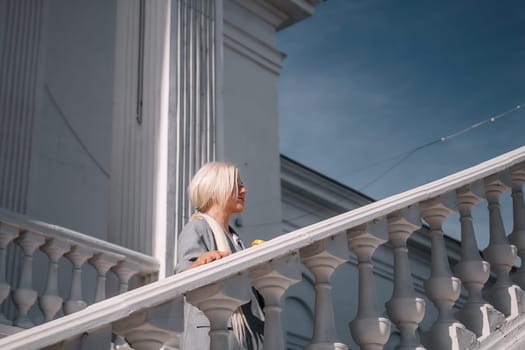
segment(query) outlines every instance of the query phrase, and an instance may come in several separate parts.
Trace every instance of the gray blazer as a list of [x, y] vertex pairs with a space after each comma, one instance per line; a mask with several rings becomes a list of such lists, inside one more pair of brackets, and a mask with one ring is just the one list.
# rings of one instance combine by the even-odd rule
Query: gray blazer
[[[177, 262], [175, 273], [182, 272], [187, 268], [202, 254], [208, 251], [217, 250], [217, 246], [211, 229], [205, 220], [197, 219], [189, 222], [180, 233], [178, 239]], [[205, 350], [209, 349], [209, 321], [202, 311], [186, 302], [185, 305], [185, 330], [181, 344], [181, 350]], [[258, 315], [258, 308], [253, 307], [257, 301], [253, 297], [252, 304], [243, 306], [243, 311], [247, 316], [249, 323], [256, 323], [255, 327], [259, 328], [263, 327], [264, 315]], [[242, 248], [228, 240], [232, 252], [236, 252], [242, 250]], [[242, 349], [235, 340], [231, 331], [231, 338], [230, 344], [234, 344], [234, 349]]]

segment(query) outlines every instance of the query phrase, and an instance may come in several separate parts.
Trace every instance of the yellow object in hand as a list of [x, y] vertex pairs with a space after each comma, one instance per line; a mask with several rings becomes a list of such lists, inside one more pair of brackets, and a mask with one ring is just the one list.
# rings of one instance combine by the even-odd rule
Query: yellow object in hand
[[260, 244], [265, 243], [265, 241], [263, 240], [257, 239], [253, 241], [252, 240], [251, 245], [252, 247]]

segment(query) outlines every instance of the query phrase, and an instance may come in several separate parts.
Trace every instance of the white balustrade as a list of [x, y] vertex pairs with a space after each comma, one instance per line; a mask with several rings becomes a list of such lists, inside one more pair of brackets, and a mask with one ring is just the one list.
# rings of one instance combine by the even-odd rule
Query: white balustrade
[[401, 334], [400, 344], [395, 349], [402, 350], [406, 350], [425, 349], [421, 346], [417, 331], [420, 323], [423, 319], [425, 312], [425, 303], [423, 299], [416, 297], [414, 289], [408, 255], [407, 240], [413, 232], [421, 227], [420, 213], [418, 206], [412, 206], [397, 212], [393, 213], [388, 216], [388, 228], [390, 240], [392, 244], [394, 252], [394, 289], [392, 297], [386, 304], [386, 308], [389, 316], [393, 323], [395, 323]]
[[[88, 302], [82, 297], [82, 288], [94, 288], [96, 302], [106, 299], [107, 275], [109, 270], [120, 264], [121, 268], [119, 279], [121, 292], [127, 290], [129, 277], [138, 274], [143, 282], [151, 282], [155, 280], [159, 265], [155, 258], [60, 227], [40, 222], [27, 217], [0, 209], [0, 303], [6, 302], [10, 292], [15, 305], [19, 310], [18, 315], [4, 315], [0, 313], [0, 324], [12, 325], [25, 328], [30, 327], [35, 323], [28, 318], [28, 312], [35, 303], [37, 299], [45, 322], [51, 321], [62, 310], [64, 314], [70, 314], [86, 307]], [[6, 249], [16, 237], [15, 243], [21, 247], [23, 252], [21, 263], [16, 267], [20, 270], [19, 281], [14, 282], [7, 279], [6, 272], [14, 267], [7, 260]], [[38, 248], [47, 256], [47, 276], [43, 290], [36, 290], [33, 286], [33, 274], [42, 272], [41, 266], [34, 266], [33, 256]], [[73, 273], [68, 282], [69, 296], [66, 302], [58, 287], [61, 278], [59, 264], [64, 259], [70, 260], [73, 267]], [[82, 287], [82, 268], [87, 262], [97, 270], [96, 283]]]
[[114, 255], [99, 253], [89, 259], [89, 263], [94, 266], [97, 272], [97, 280], [96, 287], [95, 302], [97, 302], [106, 299], [106, 275], [109, 270], [113, 267], [117, 265], [118, 261], [125, 259], [120, 255]]
[[384, 217], [375, 220], [367, 224], [348, 230], [348, 244], [357, 257], [358, 261], [359, 281], [359, 298], [358, 311], [355, 319], [350, 322], [350, 328], [353, 339], [365, 350], [381, 350], [388, 340], [390, 333], [390, 320], [380, 316], [376, 309], [376, 293], [374, 281], [372, 257], [377, 247], [386, 242], [388, 237], [387, 222]]
[[63, 297], [62, 299], [58, 293], [58, 261], [70, 248], [69, 244], [51, 238], [41, 249], [49, 256], [49, 262], [47, 284], [45, 292], [39, 299], [41, 309], [43, 310], [46, 322], [52, 320], [62, 306]]
[[295, 254], [259, 266], [249, 272], [253, 285], [263, 297], [265, 302], [264, 313], [265, 317], [264, 332], [265, 337], [264, 341], [263, 350], [273, 350], [286, 349], [285, 338], [283, 333], [282, 312], [282, 297], [287, 288], [291, 285], [297, 283], [301, 280], [301, 274], [299, 256]]
[[[54, 346], [58, 349], [70, 344], [95, 344], [97, 338], [107, 342], [109, 331], [124, 336], [138, 349], [157, 349], [165, 343], [177, 344], [177, 336], [182, 330], [182, 310], [168, 306], [186, 295], [188, 301], [200, 308], [210, 320], [211, 349], [231, 349], [230, 316], [237, 307], [251, 299], [251, 286], [258, 288], [266, 300], [265, 349], [281, 349], [285, 347], [282, 325], [282, 296], [285, 290], [299, 279], [299, 259], [313, 273], [316, 294], [313, 336], [306, 349], [347, 349], [339, 340], [335, 327], [331, 277], [336, 268], [347, 261], [350, 247], [357, 257], [359, 274], [359, 291], [357, 316], [350, 324], [352, 335], [362, 349], [382, 349], [390, 336], [390, 322], [376, 309], [373, 256], [378, 247], [388, 249], [384, 242], [390, 239], [394, 262], [393, 293], [385, 308], [399, 330], [401, 337], [396, 349], [423, 349], [418, 338], [418, 328], [428, 320], [421, 320], [431, 307], [419, 299], [410, 272], [408, 247], [412, 244], [408, 237], [418, 235], [413, 244], [430, 242], [430, 277], [424, 284], [426, 297], [437, 307], [437, 318], [429, 329], [424, 329], [421, 341], [428, 350], [471, 349], [489, 350], [500, 345], [515, 349], [525, 338], [520, 330], [525, 324], [525, 315], [520, 308], [522, 289], [511, 283], [509, 272], [514, 263], [516, 248], [507, 241], [500, 211], [499, 198], [507, 188], [505, 179], [501, 174], [507, 171], [512, 175], [515, 226], [511, 239], [521, 249], [523, 210], [521, 188], [524, 182], [525, 147], [477, 166], [412, 190], [365, 206], [281, 236], [219, 260], [126, 292], [131, 275], [149, 276], [148, 268], [136, 263], [133, 252], [112, 248], [104, 250], [84, 244], [85, 252], [76, 258], [78, 267], [93, 252], [93, 257], [88, 260], [98, 271], [99, 289], [106, 273], [111, 270], [119, 276], [121, 294], [94, 304], [86, 308], [0, 340], [0, 349], [36, 349]], [[52, 239], [59, 238], [76, 248], [75, 240], [66, 241], [61, 235], [49, 235], [29, 226], [14, 225], [0, 216], [3, 249], [19, 232], [23, 232], [16, 240], [25, 250], [20, 289], [32, 290], [30, 282], [32, 252], [44, 242], [35, 238], [44, 236], [47, 242], [42, 249], [50, 255], [50, 261], [57, 260], [67, 248], [53, 249]], [[506, 313], [506, 319], [482, 298], [481, 290], [488, 280], [488, 264], [480, 258], [473, 226], [472, 208], [485, 196], [488, 202], [490, 219], [490, 243], [484, 253], [497, 279], [489, 295], [495, 308]], [[444, 237], [443, 226], [446, 217], [459, 211], [463, 245], [460, 260], [455, 266], [456, 278], [451, 274]], [[457, 315], [465, 324], [455, 319], [453, 311], [460, 294], [462, 283], [458, 277], [462, 279], [468, 297]], [[428, 240], [416, 233], [422, 217], [429, 226]], [[16, 305], [25, 310], [35, 302], [30, 300]], [[54, 294], [54, 281], [48, 281], [49, 296]], [[178, 327], [168, 327], [172, 320], [178, 320]], [[74, 250], [64, 253], [71, 258]]]
[[119, 294], [128, 291], [129, 287], [129, 280], [136, 274], [140, 271], [140, 267], [136, 264], [131, 262], [125, 261], [127, 262], [121, 262], [114, 267], [113, 269], [117, 275], [119, 279]]
[[64, 310], [65, 314], [70, 314], [78, 311], [86, 307], [87, 303], [83, 300], [82, 291], [82, 267], [84, 264], [93, 254], [90, 250], [75, 246], [66, 256], [71, 262], [73, 266], [73, 271], [69, 299], [65, 302], [64, 306]]
[[442, 228], [443, 223], [448, 216], [456, 210], [455, 193], [448, 193], [421, 203], [421, 215], [430, 226], [431, 244], [431, 276], [425, 283], [425, 291], [428, 297], [438, 309], [438, 317], [431, 327], [423, 336], [422, 342], [428, 350], [453, 349], [463, 349], [476, 341], [475, 334], [467, 330], [464, 325], [458, 322], [453, 316], [452, 309], [461, 292], [461, 281], [452, 275], [449, 266]]
[[14, 241], [23, 249], [22, 266], [18, 287], [13, 294], [13, 299], [18, 309], [18, 315], [13, 325], [23, 328], [28, 328], [33, 326], [33, 322], [29, 319], [28, 314], [29, 310], [37, 300], [37, 291], [33, 289], [32, 283], [33, 275], [33, 255], [36, 249], [44, 243], [45, 241], [44, 237], [28, 232], [24, 232]]
[[491, 265], [492, 271], [496, 274], [497, 278], [496, 282], [488, 289], [486, 296], [487, 300], [507, 317], [515, 317], [519, 314], [521, 306], [521, 297], [522, 293], [521, 289], [512, 283], [509, 273], [515, 261], [517, 253], [516, 246], [509, 244], [505, 231], [500, 208], [500, 196], [509, 189], [503, 181], [504, 177], [498, 173], [485, 178], [485, 187], [488, 204], [490, 237], [489, 245], [483, 252], [486, 259]]
[[513, 281], [523, 289], [525, 289], [525, 207], [523, 193], [523, 185], [525, 182], [525, 167], [523, 164], [519, 164], [511, 168], [512, 180], [512, 191], [513, 213], [514, 224], [512, 233], [509, 236], [510, 243], [517, 247], [519, 256], [521, 261], [521, 264], [518, 270], [512, 276]]
[[184, 307], [183, 298], [178, 298], [174, 300], [158, 306], [135, 313], [112, 324], [112, 331], [126, 339], [127, 343], [135, 350], [157, 350], [168, 344], [174, 345], [184, 329], [184, 324], [183, 320], [180, 316], [183, 312]]
[[500, 327], [504, 321], [504, 316], [482, 298], [482, 289], [489, 277], [490, 273], [490, 264], [481, 259], [475, 235], [471, 210], [473, 206], [484, 198], [484, 189], [482, 180], [463, 187], [456, 191], [457, 197], [457, 203], [460, 215], [461, 231], [461, 260], [454, 268], [455, 273], [461, 280], [463, 284], [468, 291], [468, 299], [456, 316], [466, 327], [475, 333], [479, 337], [483, 337]]
[[[10, 242], [17, 237], [19, 233], [17, 229], [13, 227], [0, 223], [0, 305], [8, 297], [11, 287], [9, 283], [7, 283], [6, 276], [6, 272], [7, 266], [6, 261], [7, 251], [7, 247]], [[12, 325], [12, 322], [7, 319], [4, 314], [0, 310], [0, 323], [3, 324]]]
[[337, 267], [348, 260], [348, 250], [346, 240], [346, 236], [342, 233], [327, 239], [319, 241], [305, 248], [301, 249], [300, 254], [302, 262], [311, 271], [315, 278], [315, 315], [313, 336], [311, 341], [305, 349], [309, 350], [340, 349], [347, 349], [346, 345], [339, 342], [335, 326], [332, 298], [332, 288], [330, 280], [333, 273]]
[[192, 291], [187, 294], [187, 301], [201, 310], [208, 318], [210, 322], [210, 329], [209, 333], [210, 339], [210, 350], [222, 350], [231, 348], [232, 333], [228, 330], [230, 325], [229, 321], [234, 311], [240, 306], [248, 302], [251, 297], [250, 283], [247, 275], [241, 275], [216, 283], [210, 284]]

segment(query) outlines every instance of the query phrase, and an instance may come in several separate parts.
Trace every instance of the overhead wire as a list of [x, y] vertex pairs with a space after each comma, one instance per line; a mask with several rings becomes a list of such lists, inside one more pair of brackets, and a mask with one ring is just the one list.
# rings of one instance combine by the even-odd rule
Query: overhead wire
[[[525, 107], [525, 103], [522, 103], [508, 110], [490, 117], [481, 121], [475, 123], [465, 128], [434, 140], [424, 144], [416, 147], [405, 152], [400, 154], [402, 157], [392, 165], [385, 170], [377, 176], [360, 188], [360, 190], [363, 190], [375, 183], [381, 179], [404, 162], [411, 156], [417, 152], [421, 150], [436, 144], [448, 141], [454, 138], [458, 137], [467, 133], [485, 124], [489, 123], [494, 122], [519, 110], [524, 107]], [[390, 157], [387, 159], [391, 159], [394, 157]], [[380, 162], [377, 161], [373, 163]]]

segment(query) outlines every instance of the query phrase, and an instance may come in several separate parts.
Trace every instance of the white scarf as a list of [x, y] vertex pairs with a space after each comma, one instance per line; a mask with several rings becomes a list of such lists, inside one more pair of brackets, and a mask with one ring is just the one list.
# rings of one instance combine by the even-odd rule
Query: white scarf
[[[217, 250], [232, 253], [228, 240], [232, 241], [234, 243], [229, 236], [213, 217], [205, 213], [198, 212], [192, 217], [196, 219], [201, 218], [207, 222], [211, 229], [217, 246]], [[233, 332], [239, 344], [244, 348], [246, 345], [245, 341], [246, 337], [246, 331], [248, 331], [253, 338], [253, 333], [240, 306], [233, 312], [231, 319]]]

